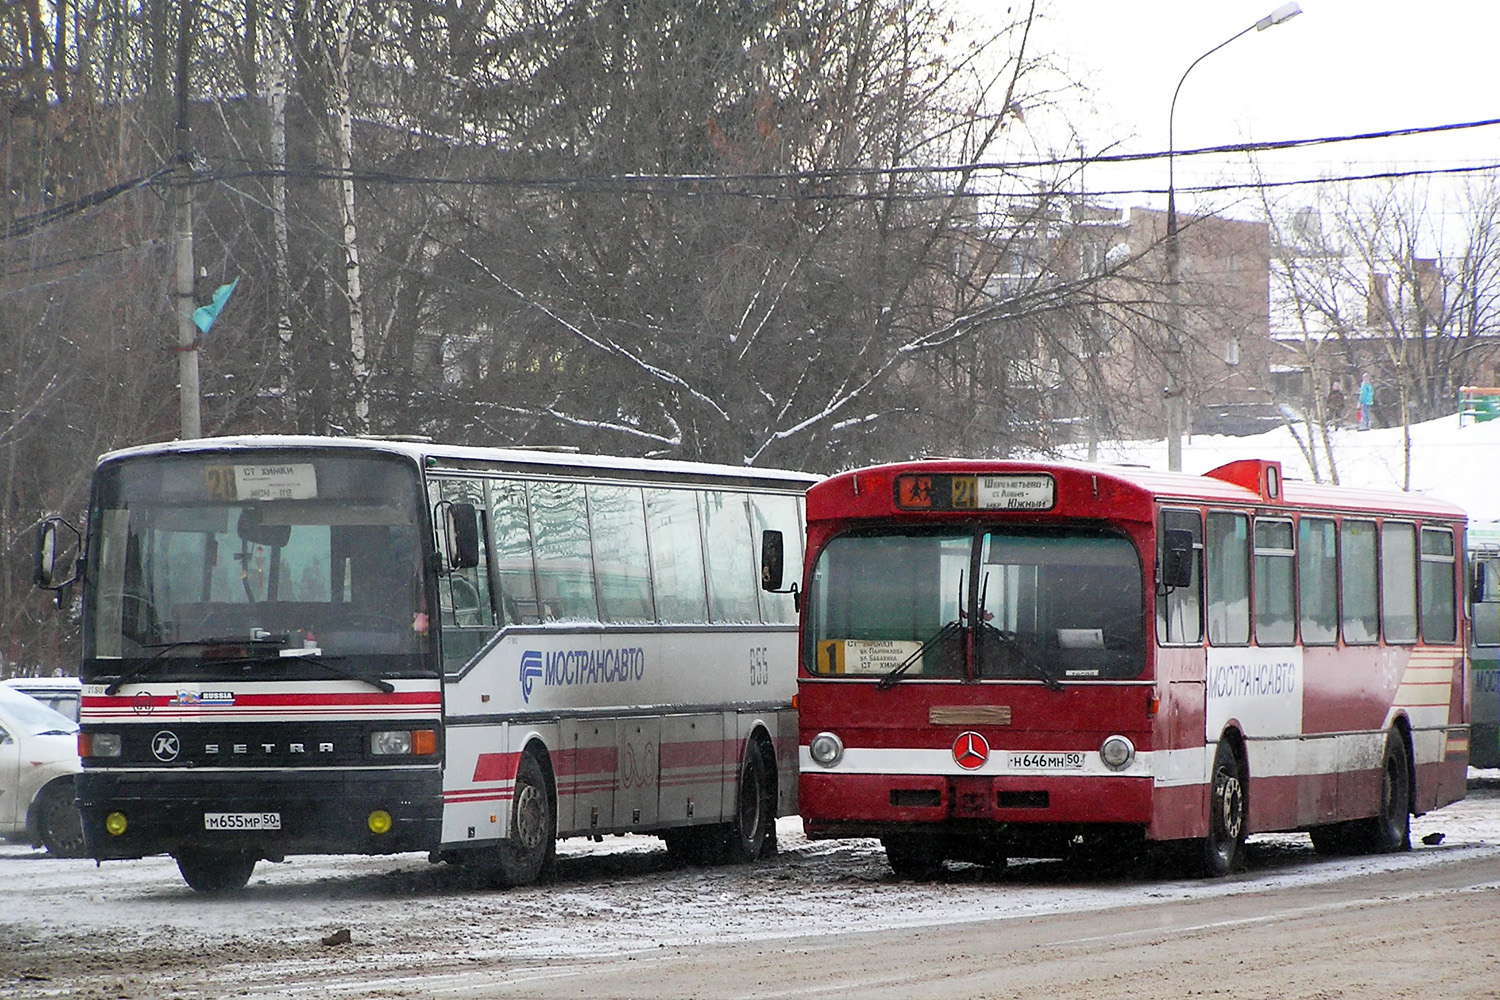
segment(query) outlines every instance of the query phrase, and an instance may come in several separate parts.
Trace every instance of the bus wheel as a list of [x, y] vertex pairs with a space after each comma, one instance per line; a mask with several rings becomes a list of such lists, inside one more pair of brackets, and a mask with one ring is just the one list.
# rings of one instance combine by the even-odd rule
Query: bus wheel
[[1392, 853], [1410, 849], [1410, 807], [1412, 795], [1412, 777], [1405, 736], [1394, 730], [1387, 737], [1383, 757], [1380, 814], [1367, 819], [1352, 821], [1349, 825], [1350, 838], [1356, 850], [1368, 853]]
[[748, 863], [759, 859], [774, 835], [771, 830], [775, 820], [775, 789], [771, 779], [765, 753], [759, 741], [752, 739], [748, 744], [740, 770], [733, 821], [730, 825], [727, 841], [727, 860], [731, 863]]
[[74, 803], [74, 791], [71, 782], [48, 786], [37, 805], [37, 835], [49, 855], [61, 858], [84, 857], [85, 843], [81, 817]]
[[543, 767], [533, 752], [522, 753], [517, 771], [508, 835], [495, 849], [495, 875], [498, 882], [507, 886], [519, 886], [533, 883], [550, 870], [555, 862], [556, 838], [556, 807]]
[[1209, 877], [1223, 876], [1233, 871], [1240, 864], [1247, 833], [1247, 805], [1242, 766], [1237, 752], [1231, 743], [1221, 738], [1215, 756], [1209, 805], [1209, 834], [1202, 842], [1202, 872]]
[[934, 842], [933, 838], [916, 835], [900, 835], [881, 838], [889, 866], [898, 877], [924, 880], [932, 878], [943, 870], [943, 855]]
[[201, 893], [216, 893], [243, 889], [248, 883], [257, 861], [255, 856], [239, 851], [221, 851], [190, 849], [185, 848], [176, 857], [179, 870], [186, 883], [194, 890]]

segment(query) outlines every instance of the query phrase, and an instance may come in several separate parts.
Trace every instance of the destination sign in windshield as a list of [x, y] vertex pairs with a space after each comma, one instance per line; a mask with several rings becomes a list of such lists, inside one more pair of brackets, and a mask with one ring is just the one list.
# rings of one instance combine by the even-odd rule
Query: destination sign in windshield
[[1052, 509], [1056, 502], [1055, 480], [1049, 475], [1008, 474], [1004, 475], [925, 474], [909, 474], [896, 477], [895, 485], [895, 504], [899, 509], [928, 511], [981, 510], [1039, 511]]

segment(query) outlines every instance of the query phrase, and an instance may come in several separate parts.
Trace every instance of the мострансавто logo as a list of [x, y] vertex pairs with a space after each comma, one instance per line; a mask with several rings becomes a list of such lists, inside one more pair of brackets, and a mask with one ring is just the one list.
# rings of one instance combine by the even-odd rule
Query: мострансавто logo
[[543, 676], [542, 657], [539, 651], [529, 650], [523, 653], [520, 663], [520, 681], [524, 701], [529, 703], [535, 681]]
[[535, 684], [539, 679], [546, 687], [619, 683], [640, 680], [644, 677], [644, 651], [640, 646], [594, 650], [566, 650], [543, 653], [532, 649], [523, 652], [520, 663], [520, 678], [523, 700], [529, 703]]

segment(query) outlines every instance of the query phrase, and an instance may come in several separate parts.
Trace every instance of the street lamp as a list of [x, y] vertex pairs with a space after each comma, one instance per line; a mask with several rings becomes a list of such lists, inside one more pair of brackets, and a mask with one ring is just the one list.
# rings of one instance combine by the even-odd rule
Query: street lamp
[[1175, 106], [1184, 82], [1193, 69], [1206, 58], [1253, 30], [1258, 31], [1283, 23], [1301, 13], [1298, 2], [1286, 2], [1252, 24], [1199, 56], [1185, 70], [1174, 91], [1169, 114], [1168, 153], [1169, 179], [1168, 190], [1165, 251], [1168, 275], [1168, 340], [1166, 358], [1167, 378], [1164, 402], [1169, 470], [1181, 471], [1181, 441], [1186, 422], [1182, 380], [1183, 354], [1180, 284], [1180, 260], [1175, 199], [1174, 142]]

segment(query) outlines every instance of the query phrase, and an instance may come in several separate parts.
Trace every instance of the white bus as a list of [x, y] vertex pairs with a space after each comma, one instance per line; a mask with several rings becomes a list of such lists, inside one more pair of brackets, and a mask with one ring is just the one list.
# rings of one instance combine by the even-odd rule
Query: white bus
[[[791, 472], [364, 439], [254, 436], [165, 443], [109, 453], [99, 461], [76, 573], [68, 560], [76, 535], [61, 518], [44, 521], [38, 538], [37, 583], [59, 590], [81, 573], [83, 626], [80, 807], [90, 854], [101, 861], [170, 853], [194, 890], [242, 888], [258, 862], [291, 854], [429, 852], [432, 859], [480, 866], [497, 884], [528, 884], [548, 872], [558, 838], [652, 832], [689, 860], [753, 860], [774, 847], [775, 816], [795, 812], [797, 731], [794, 711], [796, 616], [792, 597], [759, 587], [761, 531], [802, 538], [804, 490], [816, 477]], [[800, 545], [786, 555], [800, 573]]]

